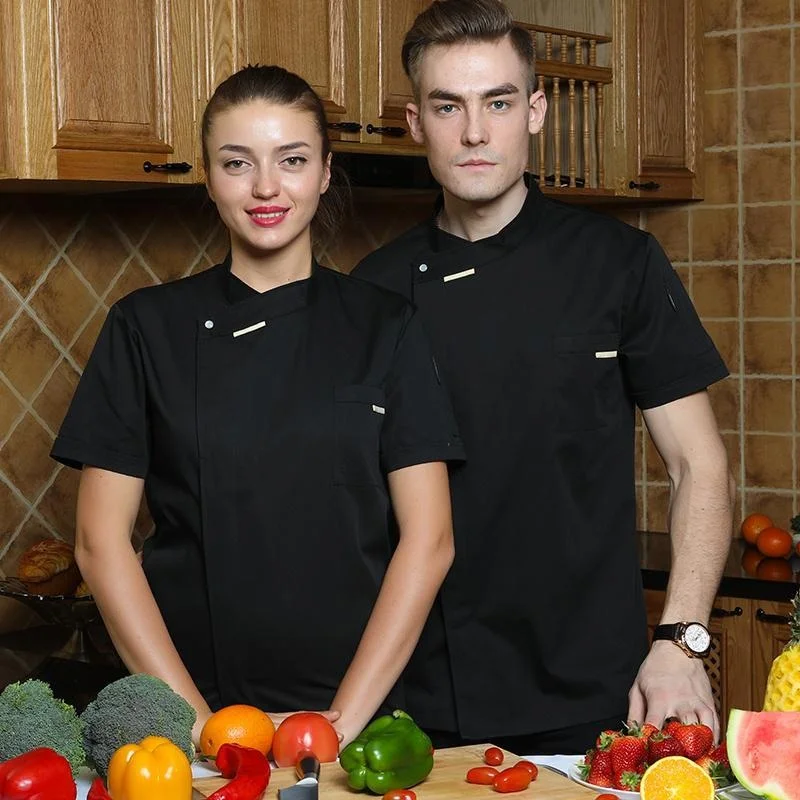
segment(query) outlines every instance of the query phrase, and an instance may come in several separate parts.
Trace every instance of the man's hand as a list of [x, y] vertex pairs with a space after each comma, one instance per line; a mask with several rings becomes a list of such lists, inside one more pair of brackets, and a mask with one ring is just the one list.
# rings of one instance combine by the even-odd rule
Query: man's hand
[[673, 642], [659, 641], [653, 643], [650, 652], [641, 665], [635, 681], [629, 693], [628, 721], [647, 722], [661, 728], [668, 717], [675, 717], [685, 723], [701, 722], [713, 730], [715, 742], [719, 740], [720, 728], [710, 684], [701, 659], [687, 657]]

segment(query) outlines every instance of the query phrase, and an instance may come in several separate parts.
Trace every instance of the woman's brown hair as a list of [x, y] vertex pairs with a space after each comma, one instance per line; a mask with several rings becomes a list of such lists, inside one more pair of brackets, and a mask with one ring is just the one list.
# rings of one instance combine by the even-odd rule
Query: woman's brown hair
[[532, 38], [527, 30], [516, 24], [510, 11], [500, 0], [435, 0], [428, 8], [417, 16], [411, 28], [406, 35], [402, 49], [402, 61], [404, 69], [411, 82], [415, 97], [419, 98], [419, 67], [426, 48], [435, 45], [448, 45], [479, 41], [495, 41], [509, 36], [511, 44], [528, 71], [528, 94], [532, 94], [535, 89], [535, 50]]
[[[204, 168], [208, 176], [210, 161], [207, 142], [215, 117], [233, 107], [259, 100], [279, 105], [290, 106], [309, 113], [313, 118], [322, 140], [322, 160], [326, 160], [331, 151], [327, 119], [322, 102], [317, 94], [303, 78], [279, 66], [248, 65], [233, 74], [217, 86], [204, 111], [201, 126], [201, 136]], [[327, 192], [322, 195], [311, 227], [312, 241], [316, 249], [324, 246], [337, 232], [349, 207], [350, 198], [348, 181], [343, 171], [333, 167], [331, 171], [331, 181]]]

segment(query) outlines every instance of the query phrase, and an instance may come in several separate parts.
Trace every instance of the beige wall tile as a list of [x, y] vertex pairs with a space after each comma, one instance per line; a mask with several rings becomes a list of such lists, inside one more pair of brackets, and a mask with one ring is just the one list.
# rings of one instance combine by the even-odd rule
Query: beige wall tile
[[11, 390], [1, 379], [0, 382], [0, 440], [2, 440], [9, 432], [13, 424], [20, 415], [23, 407]]
[[743, 279], [744, 313], [746, 317], [791, 317], [791, 304], [792, 292], [791, 288], [792, 274], [791, 266], [787, 264], [759, 264], [743, 266]]
[[744, 92], [743, 124], [744, 143], [769, 143], [788, 142], [791, 138], [790, 90], [785, 88], [776, 89], [752, 89]]
[[729, 30], [736, 28], [737, 24], [737, 17], [736, 0], [703, 0], [702, 4], [704, 32], [712, 31]]
[[736, 260], [738, 253], [738, 212], [736, 208], [705, 208], [701, 206], [693, 209], [692, 240], [692, 253], [694, 261], [723, 261]]
[[737, 141], [738, 94], [734, 91], [722, 93], [706, 93], [704, 97], [704, 132], [703, 139], [705, 147], [724, 146], [735, 146]]
[[791, 489], [793, 484], [793, 438], [789, 436], [782, 436], [766, 434], [746, 434], [745, 439], [745, 470], [748, 487], [770, 487], [786, 489]]
[[[100, 296], [104, 293], [131, 253], [116, 232], [107, 214], [96, 212], [88, 215], [83, 225], [72, 240], [66, 252], [68, 258]], [[46, 218], [44, 224], [48, 224]]]
[[749, 432], [759, 431], [777, 433], [792, 433], [794, 424], [793, 413], [793, 383], [791, 379], [765, 379], [753, 378], [744, 380], [744, 412], [745, 430]]
[[28, 501], [33, 501], [50, 478], [55, 468], [55, 463], [48, 458], [53, 438], [30, 414], [26, 414], [0, 450], [0, 469]]
[[704, 37], [705, 86], [706, 90], [733, 88], [737, 86], [737, 40], [735, 35], [723, 36]]
[[747, 490], [745, 494], [746, 514], [755, 513], [763, 513], [770, 517], [776, 526], [788, 529], [793, 512], [793, 497], [789, 494], [776, 494], [772, 492], [766, 492], [755, 490]]
[[647, 433], [645, 436], [645, 478], [647, 482], [666, 482], [668, 479], [667, 471], [663, 461], [651, 437]]
[[101, 307], [94, 314], [70, 349], [70, 352], [80, 367], [83, 368], [87, 362], [103, 324], [107, 315], [107, 308]]
[[109, 307], [119, 300], [137, 289], [152, 285], [156, 283], [151, 273], [147, 271], [138, 259], [132, 259], [127, 266], [125, 270], [116, 282], [111, 288], [106, 297], [106, 303]]
[[35, 409], [53, 433], [57, 433], [59, 429], [78, 383], [79, 375], [69, 363], [62, 359], [47, 384], [37, 398], [34, 404]]
[[30, 398], [38, 388], [47, 373], [55, 363], [59, 356], [55, 347], [28, 313], [23, 312], [15, 321], [4, 337], [0, 341], [0, 370], [23, 397]]
[[28, 512], [28, 508], [24, 502], [20, 499], [4, 481], [0, 480], [0, 542], [3, 545], [7, 544], [8, 538], [22, 522], [25, 516]]
[[782, 206], [747, 206], [744, 212], [744, 256], [746, 260], [775, 259], [791, 258], [792, 250], [791, 216], [792, 207], [788, 205]]
[[0, 272], [25, 299], [45, 268], [55, 257], [56, 251], [44, 232], [39, 226], [32, 215], [19, 213], [11, 215], [0, 233], [2, 237], [2, 248], [0, 248]]
[[721, 433], [728, 459], [729, 470], [733, 477], [741, 492], [741, 457], [742, 433], [738, 430], [735, 432], [725, 432]]
[[742, 34], [742, 86], [754, 86], [778, 84], [787, 84], [790, 80], [790, 32], [788, 28], [770, 29]]
[[792, 370], [792, 329], [791, 322], [756, 321], [745, 320], [743, 324], [743, 334], [745, 374], [791, 375]]
[[52, 332], [64, 347], [70, 343], [86, 319], [97, 305], [97, 298], [78, 277], [75, 271], [62, 258], [50, 271], [31, 299], [30, 304], [43, 324]]
[[74, 542], [76, 504], [78, 485], [81, 474], [80, 470], [73, 469], [62, 466], [52, 483], [45, 492], [37, 507], [39, 512], [60, 537], [67, 541]]
[[679, 207], [654, 210], [650, 210], [647, 214], [646, 229], [654, 235], [664, 249], [671, 261], [676, 262], [681, 262], [689, 260], [689, 209]]
[[178, 279], [188, 274], [200, 251], [197, 243], [175, 213], [168, 213], [160, 217], [153, 223], [139, 249], [143, 260], [158, 278], [162, 282]]
[[759, 149], [748, 149], [743, 152], [743, 198], [744, 203], [787, 201], [791, 199], [792, 161], [791, 163], [792, 147], [786, 147]]
[[719, 321], [711, 319], [704, 321], [704, 327], [715, 344], [730, 372], [734, 373], [739, 371], [739, 355], [740, 351], [739, 340], [739, 321]]
[[729, 377], [714, 384], [708, 388], [709, 397], [720, 431], [738, 431], [740, 427], [739, 415], [740, 403], [739, 395], [741, 383], [739, 378]]
[[738, 157], [736, 151], [706, 151], [704, 158], [704, 201], [709, 204], [728, 204], [737, 202], [739, 191]]
[[669, 506], [670, 490], [668, 485], [656, 485], [648, 484], [646, 489], [647, 493], [647, 513], [645, 523], [645, 530], [655, 532], [664, 532], [668, 531], [668, 510]]
[[779, 25], [788, 24], [791, 20], [791, 4], [794, 0], [741, 0], [742, 8], [742, 27], [746, 28], [770, 25]]
[[635, 489], [636, 517], [636, 526], [637, 530], [646, 530], [646, 524], [644, 514], [644, 498], [645, 490], [641, 483], [637, 483]]
[[692, 267], [693, 280], [692, 285], [692, 297], [695, 307], [702, 318], [717, 317], [738, 317], [739, 302], [738, 267], [734, 265], [697, 265]]

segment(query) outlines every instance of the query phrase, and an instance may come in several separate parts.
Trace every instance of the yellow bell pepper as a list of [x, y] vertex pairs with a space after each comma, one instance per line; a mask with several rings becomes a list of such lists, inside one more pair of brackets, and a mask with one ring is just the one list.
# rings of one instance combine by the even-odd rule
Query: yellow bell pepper
[[149, 735], [138, 744], [127, 744], [116, 750], [111, 759], [108, 771], [108, 788], [112, 800], [192, 800], [192, 776], [190, 763], [185, 754], [167, 738]]

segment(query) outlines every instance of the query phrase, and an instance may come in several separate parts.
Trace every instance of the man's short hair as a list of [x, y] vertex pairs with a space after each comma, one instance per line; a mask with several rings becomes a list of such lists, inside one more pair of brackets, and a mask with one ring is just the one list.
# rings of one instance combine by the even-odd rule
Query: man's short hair
[[403, 67], [411, 82], [415, 97], [419, 98], [419, 68], [426, 48], [435, 45], [447, 45], [483, 41], [495, 41], [508, 37], [514, 49], [525, 66], [528, 74], [527, 90], [529, 95], [535, 90], [535, 50], [533, 38], [526, 29], [516, 24], [510, 11], [500, 0], [435, 0], [429, 7], [418, 15], [405, 37], [402, 49]]

